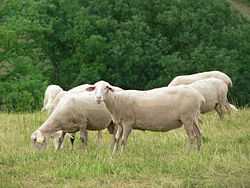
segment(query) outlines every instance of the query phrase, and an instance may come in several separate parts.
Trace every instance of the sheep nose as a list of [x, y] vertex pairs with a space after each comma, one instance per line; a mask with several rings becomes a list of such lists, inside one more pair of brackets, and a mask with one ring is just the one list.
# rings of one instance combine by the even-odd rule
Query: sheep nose
[[32, 142], [36, 142], [37, 138], [35, 134], [33, 133], [31, 136], [31, 140]]
[[37, 139], [36, 138], [32, 138], [32, 142], [35, 143]]
[[96, 96], [96, 100], [99, 105], [103, 99], [102, 100], [102, 96]]

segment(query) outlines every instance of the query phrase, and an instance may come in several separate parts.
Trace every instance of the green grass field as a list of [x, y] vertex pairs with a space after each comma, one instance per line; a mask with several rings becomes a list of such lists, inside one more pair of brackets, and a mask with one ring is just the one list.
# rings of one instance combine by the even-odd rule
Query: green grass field
[[227, 117], [222, 121], [219, 120], [217, 115], [213, 113], [203, 116], [203, 123], [201, 127], [204, 137], [201, 151], [188, 153], [187, 148], [185, 144], [187, 139], [183, 128], [165, 133], [148, 132], [134, 131], [129, 138], [127, 150], [121, 154], [116, 154], [112, 159], [109, 145], [111, 137], [105, 130], [104, 137], [104, 143], [100, 146], [96, 146], [96, 133], [92, 132], [90, 134], [88, 147], [86, 151], [80, 150], [80, 141], [78, 136], [75, 143], [75, 149], [71, 152], [69, 140], [66, 140], [63, 150], [55, 152], [51, 143], [46, 151], [40, 152], [35, 150], [32, 146], [30, 140], [30, 135], [45, 119], [47, 115], [40, 113], [14, 114], [0, 113], [0, 187], [6, 188], [11, 187], [78, 187], [192, 187], [250, 187], [250, 109], [243, 109]]

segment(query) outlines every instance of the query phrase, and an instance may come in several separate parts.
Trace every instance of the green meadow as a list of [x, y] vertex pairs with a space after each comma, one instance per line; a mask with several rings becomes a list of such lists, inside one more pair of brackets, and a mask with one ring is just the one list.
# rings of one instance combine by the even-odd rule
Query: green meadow
[[30, 139], [31, 134], [46, 118], [46, 114], [40, 113], [0, 113], [0, 187], [6, 188], [11, 187], [93, 187], [204, 187], [250, 187], [250, 109], [241, 109], [240, 111], [226, 116], [222, 122], [215, 113], [201, 116], [204, 124], [200, 125], [203, 135], [203, 144], [200, 152], [194, 151], [188, 153], [187, 146], [187, 138], [183, 128], [164, 133], [154, 132], [133, 131], [129, 138], [127, 149], [122, 153], [118, 153], [111, 157], [110, 145], [111, 137], [105, 130], [103, 142], [100, 146], [96, 144], [96, 132], [90, 132], [88, 148], [84, 151], [81, 148], [81, 143], [78, 134], [75, 143], [74, 150], [71, 150], [69, 139], [65, 140], [64, 149], [55, 152], [51, 140], [45, 151], [38, 151], [33, 148]]

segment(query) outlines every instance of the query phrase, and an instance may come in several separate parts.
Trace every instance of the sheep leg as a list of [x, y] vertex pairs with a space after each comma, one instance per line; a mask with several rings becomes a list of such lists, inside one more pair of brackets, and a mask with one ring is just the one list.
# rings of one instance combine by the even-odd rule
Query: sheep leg
[[130, 133], [131, 133], [132, 127], [131, 126], [127, 124], [128, 125], [124, 125], [123, 128], [123, 132], [121, 140], [121, 152], [123, 152], [124, 151], [127, 144], [127, 140]]
[[[110, 144], [111, 152], [113, 150], [115, 142], [115, 138], [118, 128], [118, 126], [114, 126], [112, 129], [112, 137], [111, 146]], [[109, 132], [110, 132], [110, 131], [109, 130]]]
[[189, 151], [192, 150], [192, 147], [195, 139], [193, 131], [193, 128], [188, 126], [184, 126], [184, 128], [188, 137], [189, 141], [188, 151], [189, 149]]
[[197, 150], [199, 151], [201, 147], [201, 135], [202, 135], [198, 126], [198, 118], [197, 121], [195, 120], [186, 121], [184, 124], [184, 127], [189, 139], [189, 144], [190, 142], [189, 148], [189, 152], [193, 147], [196, 141]]
[[223, 102], [220, 102], [224, 105], [222, 105], [224, 108], [223, 107], [224, 111], [225, 112], [226, 112], [230, 114], [231, 114], [231, 113], [233, 109], [231, 106], [231, 105], [228, 101], [227, 96], [225, 96], [220, 100]]
[[230, 115], [232, 111], [233, 110], [228, 102], [227, 104], [226, 102], [225, 107], [226, 110]]
[[112, 154], [116, 153], [118, 146], [122, 131], [122, 128], [119, 124], [117, 127], [117, 132], [116, 130], [114, 141], [114, 145], [113, 149]]
[[59, 138], [59, 142], [58, 149], [62, 149], [63, 145], [62, 146], [65, 136], [66, 132], [63, 131], [61, 136]]
[[112, 151], [114, 147], [115, 141], [115, 137], [117, 130], [118, 126], [115, 124], [113, 123], [115, 122], [111, 121], [109, 126], [107, 128], [109, 133], [112, 134], [112, 138], [110, 146], [111, 150]]
[[195, 121], [194, 125], [194, 129], [197, 145], [197, 150], [199, 151], [201, 147], [202, 142], [201, 144], [202, 140], [202, 135], [197, 123]]
[[59, 149], [59, 138], [57, 137], [55, 138], [53, 138], [54, 149], [57, 150]]
[[221, 120], [224, 118], [224, 112], [223, 112], [221, 104], [216, 104], [215, 109]]
[[54, 144], [55, 150], [57, 150], [62, 149], [63, 145], [62, 146], [64, 139], [66, 133], [63, 131], [62, 130], [62, 134], [58, 137], [54, 138]]
[[80, 138], [82, 142], [82, 146], [84, 150], [87, 145], [88, 137], [88, 133], [86, 129], [82, 130], [80, 130]]
[[71, 149], [73, 150], [74, 143], [75, 139], [75, 133], [71, 133], [70, 135]]
[[100, 129], [97, 134], [97, 144], [100, 145], [101, 144], [103, 139], [102, 135], [102, 131]]
[[183, 121], [182, 121], [184, 125], [184, 128], [188, 137], [189, 141], [189, 146], [188, 150], [191, 151], [195, 142], [196, 141], [197, 141], [197, 145], [198, 145], [198, 141], [197, 139], [198, 133], [198, 129], [199, 131], [198, 126], [196, 131], [196, 129], [194, 125], [195, 125], [195, 122], [194, 121], [196, 120], [190, 119], [187, 117], [186, 119], [185, 117]]

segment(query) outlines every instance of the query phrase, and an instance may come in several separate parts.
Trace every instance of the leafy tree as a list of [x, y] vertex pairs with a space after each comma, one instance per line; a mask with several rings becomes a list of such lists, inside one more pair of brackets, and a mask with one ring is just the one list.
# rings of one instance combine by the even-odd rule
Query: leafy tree
[[92, 83], [98, 80], [102, 79], [124, 88], [147, 89], [167, 85], [175, 76], [179, 75], [211, 70], [220, 70], [228, 74], [232, 78], [234, 85], [230, 92], [230, 99], [239, 104], [245, 105], [250, 103], [249, 73], [250, 67], [250, 23], [233, 10], [226, 0], [205, 1], [201, 0], [109, 0], [78, 0], [74, 1], [68, 0], [26, 0], [22, 1], [12, 0], [5, 0], [0, 5], [0, 110], [13, 111], [23, 111], [40, 109], [43, 94], [47, 84], [57, 84], [66, 89], [85, 83]]

